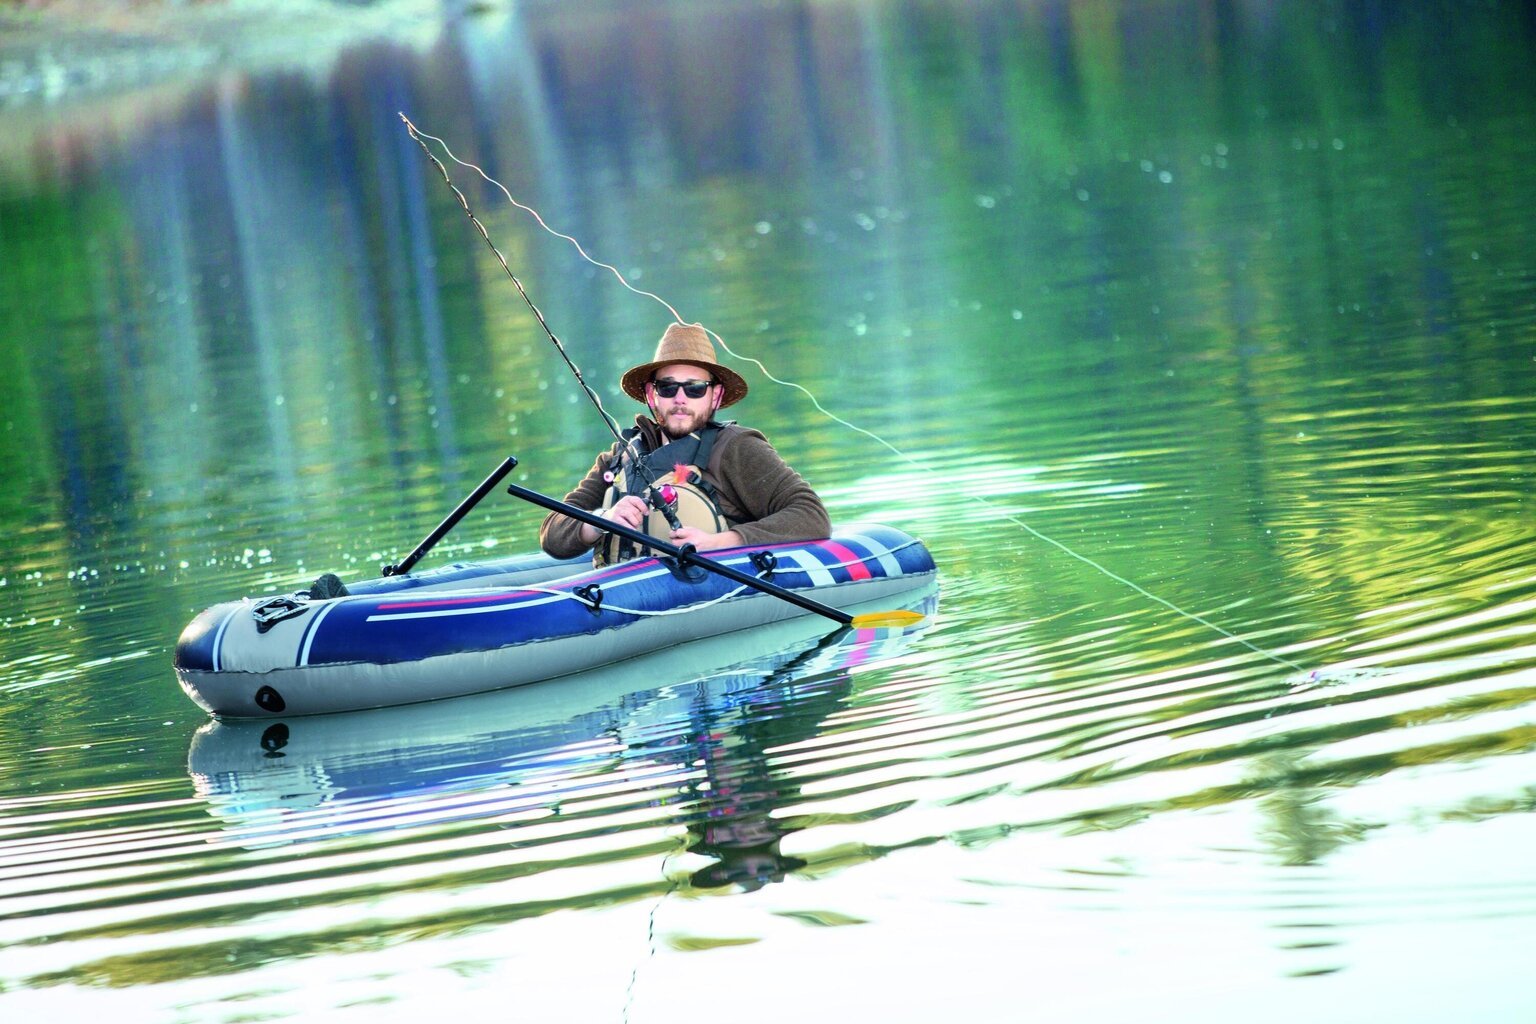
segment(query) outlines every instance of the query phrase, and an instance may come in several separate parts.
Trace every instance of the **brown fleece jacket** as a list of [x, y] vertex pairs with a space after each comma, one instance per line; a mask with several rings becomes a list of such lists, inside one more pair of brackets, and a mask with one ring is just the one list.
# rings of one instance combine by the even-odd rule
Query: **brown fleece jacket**
[[[741, 536], [744, 546], [823, 539], [830, 536], [830, 519], [820, 499], [799, 474], [786, 464], [762, 433], [730, 423], [716, 440], [707, 467], [702, 467], [704, 478], [716, 487], [716, 496], [730, 526]], [[552, 512], [542, 523], [539, 542], [546, 553], [559, 558], [574, 557], [592, 548], [580, 540], [580, 522]], [[597, 458], [585, 478], [563, 500], [588, 512], [601, 508], [608, 486], [602, 474], [620, 449], [617, 442]], [[658, 426], [647, 417], [637, 415], [636, 422], [652, 451], [664, 442]]]

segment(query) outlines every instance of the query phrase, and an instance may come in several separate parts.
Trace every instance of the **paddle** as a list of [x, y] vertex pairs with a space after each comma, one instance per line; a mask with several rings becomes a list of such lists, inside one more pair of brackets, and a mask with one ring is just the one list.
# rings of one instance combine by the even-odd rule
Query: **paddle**
[[594, 513], [513, 483], [508, 485], [508, 493], [545, 508], [593, 526], [601, 531], [612, 533], [677, 559], [680, 564], [694, 565], [743, 585], [778, 598], [847, 626], [862, 628], [885, 626], [904, 626], [923, 620], [919, 612], [901, 609], [853, 615], [727, 565], [702, 556], [691, 544], [678, 547], [641, 532], [603, 518]]
[[517, 465], [516, 457], [509, 457], [489, 476], [424, 539], [404, 560], [397, 564], [383, 566], [381, 572], [383, 576], [404, 575], [487, 494]]

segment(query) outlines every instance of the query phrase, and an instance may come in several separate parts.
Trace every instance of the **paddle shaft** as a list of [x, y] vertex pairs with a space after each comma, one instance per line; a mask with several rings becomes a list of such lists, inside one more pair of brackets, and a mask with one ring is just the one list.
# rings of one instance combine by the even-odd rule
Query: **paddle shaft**
[[784, 600], [846, 626], [853, 623], [853, 617], [847, 613], [725, 564], [704, 557], [691, 545], [679, 547], [567, 503], [513, 483], [508, 485], [508, 493], [552, 511], [593, 526], [601, 531], [612, 533], [677, 559], [681, 564], [694, 565], [743, 585]]
[[517, 458], [509, 456], [399, 564], [383, 566], [381, 575], [386, 576], [404, 575], [434, 546], [517, 465]]

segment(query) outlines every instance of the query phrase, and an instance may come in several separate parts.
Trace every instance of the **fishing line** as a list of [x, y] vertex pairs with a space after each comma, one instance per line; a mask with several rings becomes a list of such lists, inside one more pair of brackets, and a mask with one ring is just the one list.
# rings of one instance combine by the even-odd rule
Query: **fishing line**
[[675, 855], [688, 852], [688, 847], [685, 834], [682, 842], [677, 848], [669, 850], [662, 858], [661, 868], [662, 876], [668, 882], [667, 887], [652, 905], [647, 918], [647, 931], [646, 936], [647, 954], [644, 960], [636, 963], [632, 970], [626, 992], [626, 996], [622, 1016], [624, 1023], [629, 1021], [641, 968], [647, 962], [654, 959], [656, 954], [656, 917], [666, 899], [678, 890], [680, 883], [667, 875], [667, 862]]
[[[1306, 672], [1304, 666], [1276, 652], [1257, 645], [1200, 614], [1179, 606], [1044, 533], [981, 495], [967, 495], [970, 499], [997, 513], [1002, 519], [1145, 598], [1240, 645], [1265, 658], [1299, 672]], [[550, 226], [535, 209], [517, 200], [507, 188], [477, 165], [460, 159], [443, 139], [418, 131], [402, 112], [401, 119], [447, 180], [447, 171], [423, 141], [430, 140], [440, 146], [453, 162], [475, 173], [502, 193], [511, 205], [529, 214], [544, 231], [571, 244], [582, 258], [593, 266], [610, 272], [624, 288], [637, 295], [655, 301], [671, 314], [676, 323], [690, 323], [669, 302], [653, 292], [632, 285], [617, 268], [591, 256], [577, 239]], [[823, 416], [876, 442], [916, 469], [931, 474], [936, 470], [878, 435], [839, 416], [824, 407], [813, 393], [800, 384], [777, 377], [758, 359], [736, 352], [713, 330], [702, 328], [732, 357], [753, 364], [770, 381], [801, 392]], [[470, 214], [489, 245], [490, 240], [483, 226]], [[462, 193], [453, 187], [468, 212]], [[597, 397], [582, 383], [595, 403]]]

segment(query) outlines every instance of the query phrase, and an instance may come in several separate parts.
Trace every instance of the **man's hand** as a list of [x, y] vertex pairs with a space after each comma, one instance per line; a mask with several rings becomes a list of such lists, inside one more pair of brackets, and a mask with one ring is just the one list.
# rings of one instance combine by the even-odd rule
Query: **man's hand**
[[[637, 530], [641, 529], [649, 510], [644, 501], [637, 496], [631, 495], [622, 498], [612, 507], [602, 510], [599, 514], [603, 519]], [[590, 545], [594, 544], [605, 534], [596, 527], [583, 522], [580, 529], [580, 537], [583, 543]]]
[[698, 551], [703, 551], [742, 546], [741, 536], [732, 529], [718, 533], [712, 533], [687, 526], [670, 531], [670, 543], [680, 547], [686, 544], [692, 544]]

